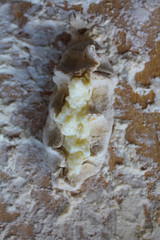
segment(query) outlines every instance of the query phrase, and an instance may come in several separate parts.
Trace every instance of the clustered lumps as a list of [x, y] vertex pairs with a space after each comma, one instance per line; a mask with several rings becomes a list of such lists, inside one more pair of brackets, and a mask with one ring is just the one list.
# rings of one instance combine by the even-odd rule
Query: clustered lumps
[[65, 103], [62, 108], [61, 111], [55, 119], [57, 123], [60, 127], [62, 133], [64, 137], [63, 146], [65, 148], [67, 155], [67, 160], [69, 171], [74, 173], [79, 174], [82, 164], [90, 155], [90, 124], [89, 105], [89, 101], [91, 97], [91, 85], [89, 77], [85, 76], [72, 78], [68, 84], [69, 94], [65, 99]]

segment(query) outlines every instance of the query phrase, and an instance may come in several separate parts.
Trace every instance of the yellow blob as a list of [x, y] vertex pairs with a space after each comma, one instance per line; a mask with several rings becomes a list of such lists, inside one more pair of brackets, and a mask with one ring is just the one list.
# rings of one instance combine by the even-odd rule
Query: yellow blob
[[56, 120], [59, 124], [61, 128], [61, 131], [64, 136], [64, 141], [63, 146], [68, 153], [67, 160], [69, 171], [79, 175], [83, 161], [90, 156], [90, 118], [88, 112], [89, 105], [89, 101], [91, 97], [91, 85], [89, 80], [85, 77], [78, 77], [72, 79], [69, 83], [68, 87], [69, 91], [69, 95], [66, 97], [64, 106], [63, 106], [61, 111], [57, 117]]

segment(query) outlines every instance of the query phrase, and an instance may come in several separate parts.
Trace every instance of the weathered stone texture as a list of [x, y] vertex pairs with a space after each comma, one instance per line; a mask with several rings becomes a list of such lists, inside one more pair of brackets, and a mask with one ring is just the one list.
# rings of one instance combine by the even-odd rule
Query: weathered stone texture
[[[0, 239], [5, 240], [119, 240], [159, 240], [160, 232], [160, 79], [160, 44], [159, 40], [160, 18], [159, 1], [133, 1], [129, 0], [101, 1], [75, 1], [39, 1], [10, 1], [0, 3], [0, 144]], [[52, 80], [54, 72], [54, 66], [58, 63], [70, 40], [79, 39], [88, 35], [105, 48], [115, 73], [114, 80], [117, 84], [114, 90], [114, 122], [105, 163], [100, 172], [85, 180], [78, 189], [62, 190], [56, 184], [53, 175], [57, 166], [42, 141], [42, 135], [48, 114], [48, 108], [51, 94], [57, 90]]]

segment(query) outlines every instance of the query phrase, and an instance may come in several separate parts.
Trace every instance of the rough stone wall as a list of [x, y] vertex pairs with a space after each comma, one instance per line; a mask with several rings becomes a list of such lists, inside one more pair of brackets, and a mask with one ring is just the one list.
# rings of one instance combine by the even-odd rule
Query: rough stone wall
[[[159, 240], [160, 230], [160, 78], [160, 10], [159, 1], [117, 0], [89, 1], [57, 1], [34, 0], [30, 1], [1, 1], [0, 6], [0, 134], [0, 239], [5, 240], [81, 240], [116, 240]], [[68, 44], [76, 35], [77, 30], [82, 36], [86, 28], [90, 30], [91, 37], [105, 48], [115, 73], [115, 79], [116, 85], [114, 93], [114, 122], [106, 158], [106, 162], [99, 173], [90, 177], [83, 182], [79, 189], [71, 191], [59, 189], [54, 183], [53, 176], [55, 169], [55, 163], [49, 158], [45, 147], [42, 141], [42, 133], [47, 119], [50, 96], [56, 89], [55, 85], [52, 80], [54, 72], [54, 67], [59, 61]]]

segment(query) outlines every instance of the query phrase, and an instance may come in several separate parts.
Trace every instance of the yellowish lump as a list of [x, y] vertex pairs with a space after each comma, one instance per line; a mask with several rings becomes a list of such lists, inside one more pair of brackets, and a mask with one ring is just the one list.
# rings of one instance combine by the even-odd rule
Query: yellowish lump
[[88, 112], [89, 105], [89, 101], [91, 97], [91, 85], [89, 80], [85, 77], [78, 77], [70, 80], [68, 87], [69, 93], [65, 100], [65, 103], [56, 119], [57, 123], [60, 125], [62, 134], [64, 135], [64, 139], [63, 146], [67, 152], [67, 160], [69, 171], [79, 175], [83, 161], [90, 156], [90, 118]]

